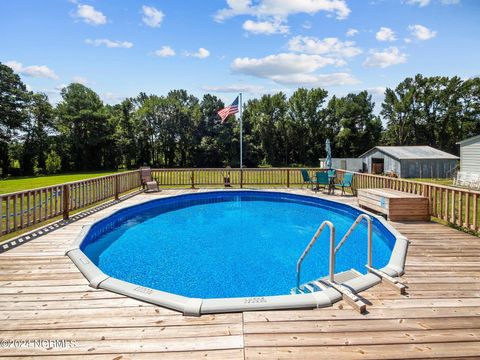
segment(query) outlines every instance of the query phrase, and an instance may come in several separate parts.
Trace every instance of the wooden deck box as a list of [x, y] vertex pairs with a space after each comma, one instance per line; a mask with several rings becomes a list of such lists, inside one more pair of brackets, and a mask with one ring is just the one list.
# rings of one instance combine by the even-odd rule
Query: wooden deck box
[[370, 209], [387, 215], [388, 219], [394, 221], [426, 221], [430, 220], [429, 207], [429, 199], [423, 196], [407, 193], [395, 190], [379, 188], [380, 189], [358, 189], [358, 203], [360, 207]]

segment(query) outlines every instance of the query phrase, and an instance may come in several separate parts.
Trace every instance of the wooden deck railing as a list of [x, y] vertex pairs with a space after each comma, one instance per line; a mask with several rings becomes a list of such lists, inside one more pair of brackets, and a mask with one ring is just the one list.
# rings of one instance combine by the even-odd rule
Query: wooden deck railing
[[[430, 215], [434, 217], [459, 227], [477, 232], [480, 232], [480, 208], [479, 204], [480, 192], [456, 187], [439, 185], [431, 183], [421, 182], [363, 173], [355, 173], [353, 184], [354, 190], [362, 188], [387, 188], [420, 195], [429, 198], [430, 206]], [[341, 170], [337, 170], [338, 177], [342, 177], [345, 171]]]
[[113, 198], [118, 199], [121, 194], [141, 186], [139, 170], [122, 173], [41, 188], [5, 194], [0, 195], [0, 236], [21, 230], [61, 216], [65, 219], [68, 219], [70, 212], [86, 208], [96, 203]]
[[[0, 236], [24, 229], [61, 216], [66, 220], [69, 216], [70, 212], [80, 210], [111, 198], [117, 199], [122, 193], [141, 187], [139, 171], [132, 171], [123, 173], [36, 189], [0, 195]], [[480, 192], [453, 187], [361, 173], [355, 173], [353, 190], [360, 188], [388, 188], [425, 196], [430, 199], [430, 214], [434, 217], [468, 230], [480, 232], [480, 208], [479, 204]], [[287, 187], [303, 185], [303, 179], [299, 168], [275, 168], [235, 169], [216, 168], [204, 169], [194, 168], [190, 169], [152, 169], [152, 177], [159, 182], [161, 187], [184, 188], [207, 187], [224, 187], [227, 176], [232, 187]], [[311, 178], [315, 179], [315, 172], [324, 170], [317, 168], [308, 168]], [[342, 178], [345, 171], [337, 170], [337, 178]]]
[[[199, 187], [209, 187], [224, 186], [227, 176], [232, 187], [255, 186], [286, 187], [302, 185], [303, 181], [300, 169], [292, 168], [253, 168], [240, 170], [239, 168], [233, 168], [229, 169], [221, 168], [206, 168], [202, 169], [193, 168], [189, 169], [152, 169], [152, 177], [159, 182], [160, 186], [179, 187], [188, 187], [192, 188]], [[308, 168], [311, 177], [314, 178], [316, 172], [325, 170], [317, 168]]]

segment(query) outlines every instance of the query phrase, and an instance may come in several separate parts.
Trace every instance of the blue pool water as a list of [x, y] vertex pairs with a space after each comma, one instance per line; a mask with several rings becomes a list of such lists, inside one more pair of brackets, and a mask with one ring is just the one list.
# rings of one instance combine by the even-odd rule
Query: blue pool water
[[[157, 200], [125, 209], [95, 224], [89, 232], [81, 246], [85, 254], [105, 273], [116, 278], [147, 287], [190, 297], [210, 298], [279, 295], [287, 294], [296, 283], [296, 262], [322, 221], [329, 220], [335, 224], [337, 244], [360, 212], [348, 206], [312, 197], [263, 191], [218, 191], [208, 193], [184, 195]], [[364, 273], [367, 257], [366, 224], [361, 224], [343, 246], [337, 254], [336, 273], [353, 268]], [[328, 275], [329, 238], [326, 230], [302, 264], [302, 283]], [[375, 267], [383, 267], [388, 263], [395, 238], [381, 223], [374, 219], [373, 234], [373, 262]]]

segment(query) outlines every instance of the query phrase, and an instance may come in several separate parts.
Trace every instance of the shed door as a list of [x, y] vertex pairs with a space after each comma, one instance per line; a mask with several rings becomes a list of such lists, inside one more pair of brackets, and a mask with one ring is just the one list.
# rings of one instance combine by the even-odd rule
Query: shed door
[[384, 172], [384, 159], [382, 158], [372, 158], [372, 173], [375, 174], [383, 174]]

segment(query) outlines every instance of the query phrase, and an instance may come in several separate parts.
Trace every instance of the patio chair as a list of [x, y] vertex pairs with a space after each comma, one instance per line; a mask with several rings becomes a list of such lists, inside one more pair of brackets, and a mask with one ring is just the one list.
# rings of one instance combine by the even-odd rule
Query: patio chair
[[304, 184], [308, 184], [310, 185], [312, 190], [313, 190], [314, 182], [310, 177], [310, 176], [307, 170], [305, 169], [301, 169], [302, 179], [303, 177], [302, 189]]
[[334, 169], [331, 169], [327, 170], [328, 177], [331, 178], [335, 178], [336, 174], [336, 170]]
[[157, 181], [152, 179], [151, 173], [151, 169], [148, 167], [143, 167], [139, 169], [141, 174], [142, 188], [146, 191], [144, 192], [156, 191], [160, 191], [158, 182]]
[[316, 190], [318, 191], [321, 185], [324, 189], [330, 185], [330, 181], [327, 172], [317, 172], [316, 175]]
[[338, 186], [342, 188], [342, 195], [346, 194], [345, 193], [345, 188], [350, 188], [353, 194], [353, 187], [352, 189], [353, 179], [353, 173], [344, 173], [344, 175], [340, 182], [335, 184], [335, 186]]

